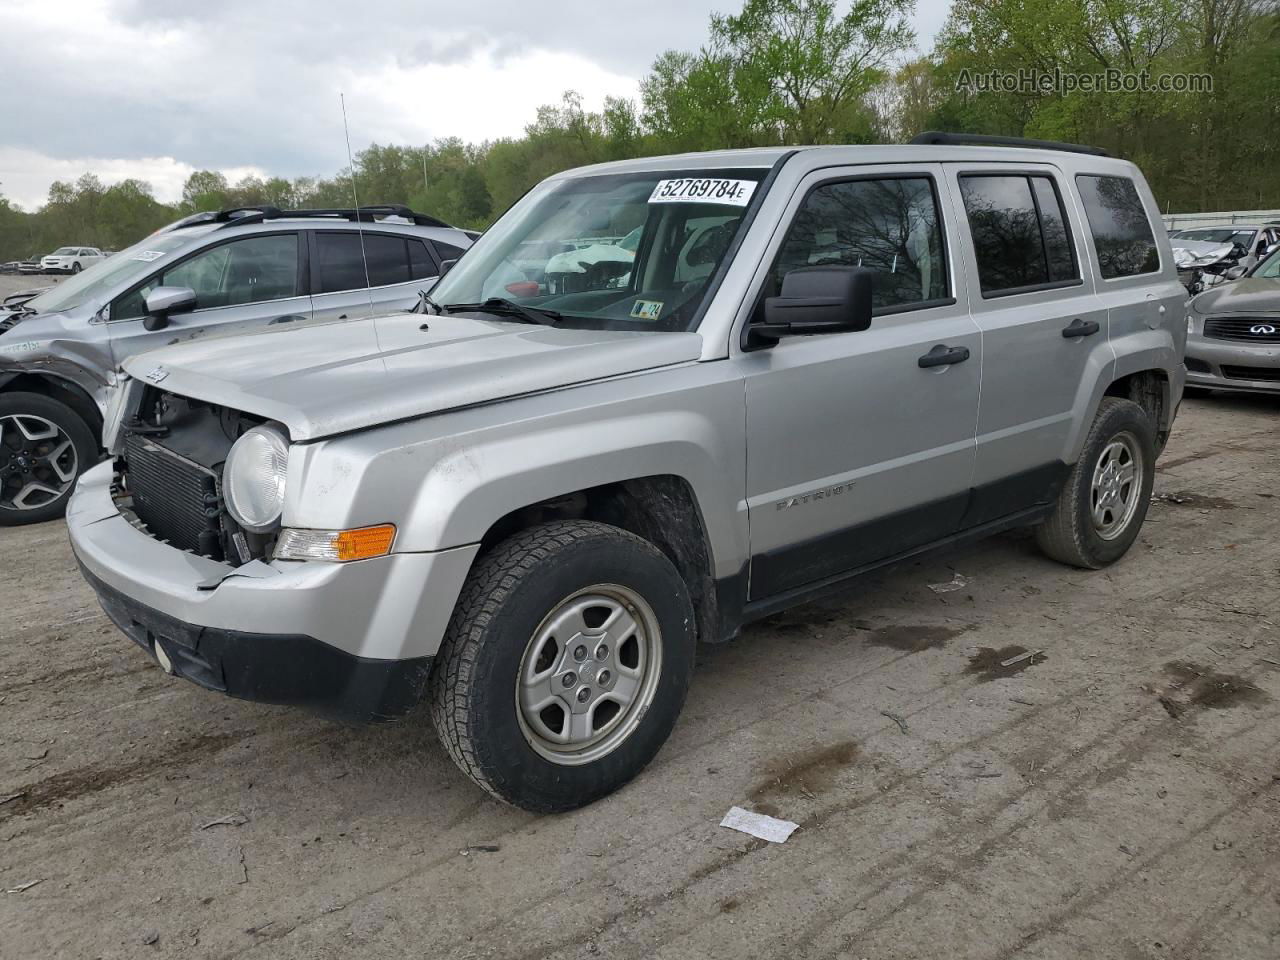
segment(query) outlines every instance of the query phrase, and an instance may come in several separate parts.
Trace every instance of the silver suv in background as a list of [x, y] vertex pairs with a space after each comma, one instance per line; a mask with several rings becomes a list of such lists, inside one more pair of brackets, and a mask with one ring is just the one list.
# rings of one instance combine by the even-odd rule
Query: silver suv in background
[[191, 216], [24, 302], [0, 310], [0, 526], [41, 521], [61, 516], [76, 477], [98, 460], [105, 398], [120, 363], [131, 355], [161, 346], [272, 326], [300, 327], [411, 308], [442, 272], [442, 264], [459, 258], [475, 235], [403, 207], [365, 207], [358, 210], [282, 211], [270, 208], [232, 210]]
[[[854, 577], [937, 546], [1028, 525], [1049, 557], [1090, 570], [1118, 561], [1136, 540], [1149, 503], [1156, 463], [1183, 393], [1184, 297], [1154, 199], [1136, 166], [1081, 147], [998, 140], [971, 147], [934, 134], [913, 145], [741, 150], [634, 160], [569, 171], [543, 182], [517, 203], [434, 288], [420, 315], [183, 344], [129, 359], [106, 426], [113, 459], [83, 476], [67, 514], [73, 550], [111, 619], [166, 670], [222, 694], [383, 720], [403, 716], [425, 695], [438, 735], [462, 771], [497, 798], [535, 811], [568, 810], [610, 793], [645, 767], [673, 729], [692, 676], [695, 640], [726, 641], [745, 623], [848, 586]], [[597, 258], [565, 290], [548, 265], [569, 244], [631, 236], [635, 256]]]

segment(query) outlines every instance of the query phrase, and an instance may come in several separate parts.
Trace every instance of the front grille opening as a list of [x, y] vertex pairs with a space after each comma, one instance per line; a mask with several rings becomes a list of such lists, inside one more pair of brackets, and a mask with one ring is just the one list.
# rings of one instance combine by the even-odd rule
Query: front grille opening
[[1258, 382], [1273, 382], [1280, 383], [1280, 367], [1255, 367], [1222, 365], [1223, 376], [1229, 379], [1253, 381]]
[[1212, 317], [1205, 320], [1204, 327], [1204, 334], [1206, 338], [1269, 344], [1280, 343], [1280, 319], [1261, 317]]
[[223, 522], [224, 510], [219, 479], [213, 471], [177, 455], [157, 441], [132, 433], [125, 441], [122, 487], [130, 498], [132, 512], [152, 536], [183, 550], [217, 560], [227, 559], [223, 544], [225, 533]]
[[149, 388], [140, 406], [138, 417], [123, 426], [123, 446], [116, 464], [116, 484], [119, 503], [134, 524], [150, 536], [183, 551], [238, 566], [271, 555], [276, 535], [255, 535], [242, 530], [226, 509], [220, 482], [226, 457], [235, 440], [262, 420], [232, 410]]

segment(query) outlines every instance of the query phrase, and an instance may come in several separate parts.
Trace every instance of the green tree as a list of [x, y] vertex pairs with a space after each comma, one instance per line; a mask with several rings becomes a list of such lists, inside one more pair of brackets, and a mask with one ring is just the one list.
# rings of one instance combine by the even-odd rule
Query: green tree
[[193, 172], [184, 183], [182, 194], [182, 207], [188, 212], [194, 212], [216, 210], [230, 206], [230, 189], [225, 176], [219, 172], [202, 170]]

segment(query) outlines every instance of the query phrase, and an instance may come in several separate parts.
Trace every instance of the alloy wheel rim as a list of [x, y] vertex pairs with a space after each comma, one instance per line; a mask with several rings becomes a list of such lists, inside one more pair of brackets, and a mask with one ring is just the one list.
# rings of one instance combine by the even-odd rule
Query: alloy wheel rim
[[29, 414], [7, 414], [0, 417], [0, 509], [27, 511], [39, 509], [57, 501], [70, 489], [77, 475], [78, 457], [73, 441], [61, 427], [46, 418]]
[[1113, 438], [1103, 449], [1095, 465], [1091, 488], [1091, 516], [1095, 531], [1102, 540], [1113, 540], [1125, 531], [1137, 511], [1144, 478], [1144, 469], [1136, 438], [1128, 432], [1122, 432]]
[[537, 753], [553, 763], [571, 766], [593, 762], [613, 752], [635, 731], [654, 697], [661, 672], [661, 634], [652, 608], [633, 589], [615, 584], [597, 584], [578, 591], [558, 603], [536, 628], [523, 655], [516, 683], [517, 714], [524, 737]]

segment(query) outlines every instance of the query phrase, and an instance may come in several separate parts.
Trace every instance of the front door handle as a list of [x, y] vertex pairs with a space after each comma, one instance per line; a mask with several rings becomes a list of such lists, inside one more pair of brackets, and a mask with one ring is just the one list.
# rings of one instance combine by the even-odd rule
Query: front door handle
[[1100, 326], [1096, 321], [1085, 321], [1079, 318], [1075, 318], [1062, 332], [1063, 338], [1070, 339], [1087, 337], [1099, 332]]
[[965, 347], [949, 347], [943, 344], [937, 344], [928, 353], [918, 359], [918, 367], [925, 368], [957, 364], [969, 359], [970, 355], [969, 349]]
[[305, 317], [298, 315], [283, 315], [270, 320], [269, 325], [304, 321]]

